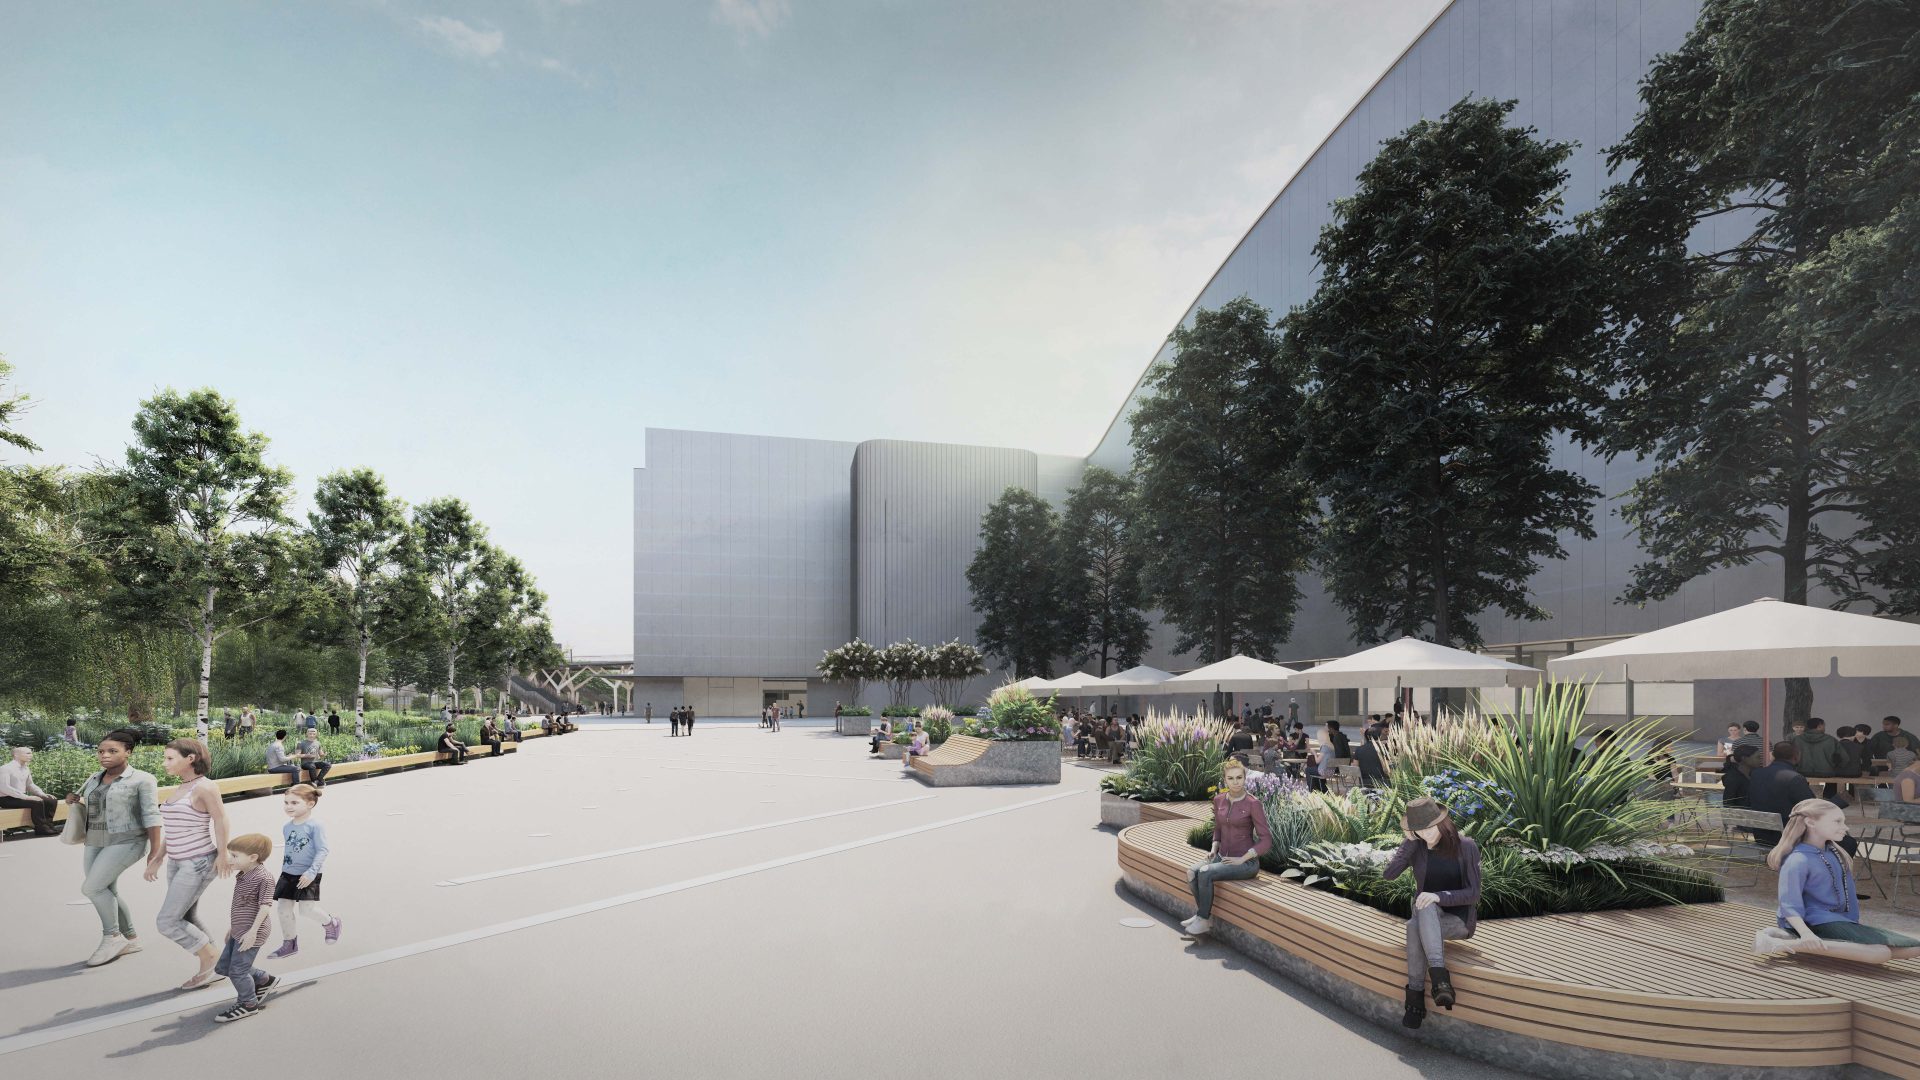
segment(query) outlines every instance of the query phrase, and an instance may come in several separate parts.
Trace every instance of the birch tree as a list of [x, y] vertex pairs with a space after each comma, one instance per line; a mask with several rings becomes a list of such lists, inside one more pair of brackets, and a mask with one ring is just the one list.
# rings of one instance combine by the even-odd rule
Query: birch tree
[[404, 502], [390, 495], [383, 478], [368, 467], [333, 472], [319, 480], [308, 522], [327, 592], [344, 615], [352, 634], [358, 662], [353, 709], [364, 712], [369, 660], [374, 651], [405, 634], [405, 612], [400, 609], [408, 597], [410, 550]]

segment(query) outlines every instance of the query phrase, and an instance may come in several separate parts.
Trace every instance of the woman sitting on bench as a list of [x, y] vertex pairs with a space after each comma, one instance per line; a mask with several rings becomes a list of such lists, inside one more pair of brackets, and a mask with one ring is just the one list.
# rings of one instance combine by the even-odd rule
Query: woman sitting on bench
[[455, 724], [448, 723], [438, 741], [438, 752], [450, 755], [451, 764], [459, 765], [466, 763], [467, 749], [466, 744], [457, 738]]
[[1425, 797], [1408, 802], [1403, 818], [1403, 832], [1407, 839], [1396, 849], [1382, 872], [1382, 881], [1392, 881], [1411, 868], [1417, 886], [1406, 934], [1407, 980], [1403, 1026], [1419, 1028], [1427, 1015], [1423, 994], [1429, 981], [1434, 1004], [1450, 1010], [1457, 999], [1444, 958], [1444, 941], [1470, 938], [1475, 933], [1481, 886], [1481, 857], [1475, 841], [1460, 834], [1444, 805]]
[[1265, 811], [1260, 801], [1246, 795], [1246, 765], [1230, 757], [1222, 767], [1222, 791], [1213, 798], [1214, 838], [1207, 861], [1192, 868], [1188, 874], [1196, 905], [1196, 915], [1180, 924], [1188, 936], [1199, 937], [1210, 932], [1215, 882], [1230, 880], [1239, 881], [1255, 879], [1259, 872], [1259, 857], [1271, 850], [1273, 842]]
[[890, 719], [883, 717], [879, 724], [873, 731], [870, 738], [872, 755], [879, 755], [883, 745], [891, 742], [892, 736], [892, 723]]
[[491, 753], [495, 756], [499, 756], [502, 751], [502, 746], [505, 740], [495, 723], [491, 714], [483, 723], [480, 735], [480, 741], [491, 747]]
[[1848, 835], [1844, 812], [1830, 801], [1806, 798], [1794, 806], [1778, 843], [1768, 855], [1768, 865], [1779, 872], [1777, 926], [1762, 929], [1756, 935], [1755, 952], [1761, 955], [1802, 952], [1871, 964], [1882, 964], [1894, 959], [1920, 957], [1920, 940], [1862, 923], [1852, 857], [1839, 844]]

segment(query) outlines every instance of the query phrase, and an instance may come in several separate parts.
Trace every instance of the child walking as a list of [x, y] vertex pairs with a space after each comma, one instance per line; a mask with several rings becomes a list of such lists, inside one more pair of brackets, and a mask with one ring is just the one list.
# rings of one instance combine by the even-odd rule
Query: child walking
[[311, 816], [322, 792], [311, 784], [297, 784], [283, 795], [283, 806], [290, 819], [283, 828], [283, 864], [273, 891], [283, 940], [269, 958], [278, 959], [294, 955], [298, 950], [298, 914], [321, 923], [328, 944], [337, 943], [341, 928], [340, 920], [320, 907], [321, 874], [329, 851], [324, 827]]
[[223, 948], [214, 970], [230, 979], [238, 996], [235, 1006], [213, 1017], [215, 1022], [226, 1023], [250, 1017], [259, 1011], [262, 999], [277, 987], [277, 979], [252, 965], [272, 926], [268, 901], [274, 885], [261, 865], [273, 850], [270, 837], [252, 832], [234, 838], [226, 846], [235, 877], [230, 921]]

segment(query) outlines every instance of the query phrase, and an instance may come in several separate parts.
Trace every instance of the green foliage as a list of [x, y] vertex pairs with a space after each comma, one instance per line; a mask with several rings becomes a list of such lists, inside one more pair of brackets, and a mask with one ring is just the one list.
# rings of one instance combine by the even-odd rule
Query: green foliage
[[1202, 309], [1170, 335], [1173, 359], [1155, 365], [1147, 379], [1154, 393], [1139, 404], [1131, 417], [1137, 494], [1133, 502], [1134, 543], [1145, 593], [1179, 632], [1174, 651], [1211, 663], [1241, 652], [1269, 660], [1290, 634], [1300, 594], [1295, 577], [1306, 565], [1315, 504], [1300, 471], [1300, 379], [1283, 365], [1280, 340], [1265, 309], [1242, 296], [1213, 311]]
[[1009, 741], [1058, 741], [1061, 736], [1060, 723], [1053, 713], [1050, 701], [1039, 701], [1023, 688], [1011, 683], [997, 689], [989, 698], [990, 715], [985, 718], [971, 718], [966, 721], [964, 734], [992, 740]]
[[851, 707], [842, 707], [840, 715], [847, 716], [869, 717], [873, 715], [870, 707], [864, 706], [853, 706]]
[[929, 745], [936, 746], [946, 741], [952, 735], [955, 716], [951, 711], [943, 707], [935, 706], [928, 709], [922, 714], [921, 721], [929, 736]]
[[1149, 643], [1149, 624], [1144, 613], [1145, 597], [1141, 574], [1141, 558], [1135, 536], [1136, 494], [1133, 478], [1090, 465], [1067, 499], [1061, 523], [1061, 539], [1065, 553], [1065, 601], [1077, 626], [1075, 651], [1079, 659], [1092, 665], [1101, 677], [1138, 665]]
[[1324, 580], [1362, 643], [1418, 635], [1445, 644], [1478, 644], [1474, 615], [1493, 607], [1520, 620], [1546, 618], [1527, 586], [1543, 559], [1564, 559], [1563, 535], [1593, 536], [1590, 507], [1599, 490], [1572, 470], [1553, 466], [1556, 436], [1587, 431], [1594, 391], [1586, 377], [1596, 345], [1595, 261], [1589, 240], [1560, 226], [1560, 202], [1570, 148], [1505, 123], [1514, 103], [1468, 100], [1387, 140], [1360, 175], [1357, 192], [1339, 201], [1314, 250], [1324, 271], [1314, 297], [1285, 318], [1287, 369], [1301, 371], [1312, 389], [1305, 401], [1306, 462], [1326, 509], [1318, 556]]
[[79, 790], [87, 778], [100, 768], [93, 751], [80, 749], [38, 750], [29, 765], [29, 771], [37, 785], [50, 794], [63, 798], [68, 794]]
[[[881, 716], [894, 718], [909, 717], [918, 717], [922, 710], [917, 706], [895, 705], [887, 705], [881, 711]], [[870, 715], [870, 709], [868, 711], [859, 715]]]
[[1070, 620], [1066, 591], [1065, 555], [1057, 514], [1046, 500], [1022, 488], [1009, 486], [984, 514], [980, 528], [980, 546], [967, 569], [972, 609], [983, 617], [975, 634], [982, 648], [1011, 667], [1016, 677], [1048, 674], [1055, 659], [1071, 652], [1079, 634]]
[[925, 679], [932, 687], [939, 704], [949, 706], [957, 705], [969, 681], [988, 672], [981, 649], [955, 639], [928, 649]]
[[1135, 747], [1122, 775], [1103, 779], [1102, 789], [1140, 801], [1184, 801], [1208, 799], [1220, 782], [1227, 742], [1234, 730], [1231, 724], [1214, 718], [1165, 715], [1150, 711], [1139, 726]]

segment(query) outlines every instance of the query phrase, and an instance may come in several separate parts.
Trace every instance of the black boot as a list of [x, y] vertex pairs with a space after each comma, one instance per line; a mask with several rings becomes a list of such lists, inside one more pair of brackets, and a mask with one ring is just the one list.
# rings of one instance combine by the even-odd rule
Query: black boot
[[1423, 990], [1409, 987], [1405, 991], [1405, 1010], [1402, 1021], [1403, 1026], [1415, 1030], [1421, 1026], [1427, 1014]]
[[1429, 971], [1429, 982], [1433, 999], [1436, 1005], [1451, 1010], [1456, 1000], [1456, 995], [1447, 969], [1443, 967], [1431, 967]]

